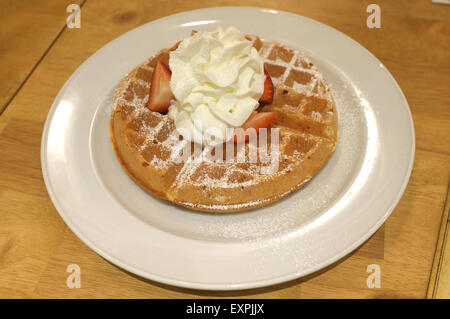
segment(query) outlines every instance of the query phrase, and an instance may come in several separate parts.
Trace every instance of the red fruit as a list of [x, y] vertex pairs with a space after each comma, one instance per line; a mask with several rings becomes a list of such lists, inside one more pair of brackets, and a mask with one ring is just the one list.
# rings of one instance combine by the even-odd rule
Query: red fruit
[[158, 61], [153, 73], [148, 104], [148, 108], [152, 111], [163, 113], [167, 112], [170, 105], [170, 101], [175, 98], [171, 90], [170, 86], [171, 72], [167, 65], [163, 63]]
[[242, 126], [242, 130], [237, 130], [234, 135], [234, 142], [239, 143], [246, 141], [253, 136], [258, 133], [260, 128], [267, 128], [273, 124], [277, 120], [278, 116], [278, 112], [260, 112], [258, 113], [253, 113]]
[[273, 100], [274, 91], [274, 87], [271, 79], [269, 74], [265, 68], [264, 70], [265, 76], [266, 76], [264, 84], [264, 90], [262, 95], [260, 99], [259, 100], [260, 103], [265, 103], [267, 104], [272, 102]]

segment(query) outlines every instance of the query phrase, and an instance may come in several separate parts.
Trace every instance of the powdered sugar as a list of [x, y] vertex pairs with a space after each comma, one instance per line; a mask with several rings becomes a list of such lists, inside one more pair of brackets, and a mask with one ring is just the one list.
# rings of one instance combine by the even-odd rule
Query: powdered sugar
[[[187, 183], [206, 190], [216, 189], [243, 188], [259, 183], [263, 180], [271, 179], [278, 175], [286, 174], [292, 170], [292, 166], [302, 162], [315, 148], [314, 145], [307, 153], [296, 150], [290, 155], [285, 155], [284, 148], [288, 140], [280, 141], [280, 148], [270, 155], [284, 160], [287, 164], [282, 167], [278, 167], [269, 174], [264, 174], [264, 170], [274, 164], [257, 162], [243, 167], [237, 160], [233, 163], [213, 163], [208, 155], [211, 149], [207, 147], [202, 148], [200, 152], [189, 153], [186, 159], [182, 161], [182, 165], [171, 188], [178, 189]], [[130, 118], [137, 121], [137, 134], [143, 137], [141, 144], [137, 146], [137, 151], [142, 152], [148, 148], [152, 142], [170, 155], [162, 157], [153, 156], [149, 164], [155, 169], [165, 170], [178, 163], [181, 157], [181, 153], [190, 143], [180, 138], [173, 129], [173, 123], [168, 116], [149, 111], [146, 106], [148, 102], [150, 83], [135, 76], [130, 76], [116, 92], [115, 106], [124, 105], [131, 107]], [[318, 70], [299, 52], [295, 50], [290, 62], [285, 62], [279, 57], [274, 60], [268, 58], [275, 45], [283, 47], [277, 43], [262, 47], [260, 52], [265, 62], [285, 68], [283, 73], [277, 77], [272, 77], [274, 84], [280, 87], [289, 87], [286, 82], [292, 71], [304, 72], [311, 75], [307, 83], [301, 83], [294, 80], [291, 87], [306, 96], [314, 96], [332, 101], [331, 94]], [[204, 168], [207, 164], [216, 167], [225, 167], [224, 173], [220, 177], [202, 174], [201, 178], [193, 178], [200, 168]], [[250, 143], [249, 146], [240, 149], [236, 158], [247, 158], [252, 147]], [[293, 112], [298, 112], [302, 110], [305, 100], [299, 105], [284, 104], [284, 108], [288, 108]], [[249, 207], [262, 204], [265, 200], [248, 203], [237, 204], [236, 208]], [[320, 112], [312, 111], [309, 117], [313, 120], [320, 121], [324, 119]], [[320, 142], [317, 136], [303, 134], [304, 140], [312, 140], [314, 144]], [[148, 71], [154, 71], [147, 62], [138, 67]], [[220, 210], [220, 204], [208, 207], [215, 210]], [[227, 204], [225, 209], [234, 209]], [[167, 135], [162, 134], [164, 130], [169, 131]], [[148, 120], [149, 116], [153, 119], [150, 124]], [[285, 136], [290, 134], [288, 129]], [[164, 135], [166, 139], [159, 138]], [[241, 175], [240, 179], [234, 178]], [[188, 202], [183, 204], [189, 206]], [[168, 129], [171, 124], [172, 129]], [[203, 206], [199, 208], [209, 208]]]
[[[288, 49], [286, 47], [278, 43], [274, 42], [267, 47], [263, 48], [261, 54], [265, 63], [272, 64], [284, 68], [284, 72], [280, 75], [276, 77], [274, 76], [271, 77], [274, 84], [275, 85], [285, 86], [286, 81], [292, 72], [296, 71], [310, 74], [311, 76], [307, 84], [300, 83], [294, 80], [293, 87], [297, 92], [302, 93], [308, 96], [313, 95], [322, 98], [329, 99], [329, 91], [319, 89], [323, 87], [324, 79], [316, 67], [312, 64], [310, 60], [299, 51], [295, 51], [290, 61], [286, 62], [279, 57], [272, 61], [269, 57], [275, 46]], [[253, 41], [255, 41], [257, 37], [253, 37]], [[307, 64], [308, 68], [302, 66]], [[317, 88], [315, 93], [313, 88]]]

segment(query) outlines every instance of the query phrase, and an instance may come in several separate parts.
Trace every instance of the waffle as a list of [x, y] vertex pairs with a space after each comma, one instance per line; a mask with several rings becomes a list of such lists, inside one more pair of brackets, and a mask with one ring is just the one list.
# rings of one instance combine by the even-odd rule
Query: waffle
[[[168, 65], [170, 51], [176, 48], [164, 49], [136, 68], [121, 82], [115, 92], [115, 100], [110, 125], [111, 141], [116, 154], [125, 171], [140, 185], [149, 192], [158, 197], [195, 210], [221, 213], [242, 211], [267, 205], [284, 197], [300, 188], [315, 175], [326, 162], [334, 150], [337, 142], [337, 112], [332, 95], [324, 79], [315, 66], [301, 53], [278, 43], [265, 44], [257, 36], [247, 36], [264, 60], [265, 66], [272, 79], [275, 89], [273, 102], [259, 107], [258, 111], [278, 111], [278, 121], [266, 132], [270, 147], [262, 149], [263, 144], [248, 142], [238, 146], [232, 144], [235, 161], [226, 160], [226, 142], [223, 146], [223, 161], [217, 160], [220, 156], [206, 146], [202, 147], [181, 138], [176, 132], [174, 122], [166, 115], [151, 111], [146, 107], [153, 70], [158, 60]], [[279, 133], [277, 148], [270, 148], [273, 129]], [[278, 161], [268, 161], [264, 154]], [[258, 154], [256, 159], [251, 155]]]

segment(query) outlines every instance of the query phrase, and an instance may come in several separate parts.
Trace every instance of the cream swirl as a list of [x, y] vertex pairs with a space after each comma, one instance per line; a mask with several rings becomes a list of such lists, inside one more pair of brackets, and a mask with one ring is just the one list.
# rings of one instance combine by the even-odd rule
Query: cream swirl
[[176, 128], [184, 138], [205, 145], [215, 145], [225, 142], [232, 136], [227, 133], [227, 129], [241, 126], [258, 106], [258, 101], [263, 92], [265, 79], [263, 61], [256, 50], [243, 34], [233, 27], [225, 29], [219, 27], [215, 30], [210, 32], [199, 32], [181, 42], [176, 50], [171, 52], [169, 63], [172, 74], [170, 84], [171, 89], [176, 99], [169, 108], [169, 116], [174, 120]]

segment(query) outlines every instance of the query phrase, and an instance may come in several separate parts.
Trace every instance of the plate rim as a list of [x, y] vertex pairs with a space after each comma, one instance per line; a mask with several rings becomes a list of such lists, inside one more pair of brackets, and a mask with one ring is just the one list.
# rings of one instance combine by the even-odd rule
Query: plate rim
[[[151, 280], [177, 287], [206, 290], [239, 290], [259, 288], [293, 280], [302, 277], [307, 276], [334, 263], [344, 257], [367, 241], [383, 224], [395, 208], [402, 197], [410, 179], [415, 157], [415, 132], [412, 114], [407, 100], [399, 85], [390, 72], [378, 58], [362, 45], [344, 33], [328, 25], [310, 18], [295, 13], [267, 8], [247, 6], [223, 6], [219, 7], [205, 8], [185, 11], [170, 15], [145, 23], [130, 30], [113, 39], [97, 50], [85, 60], [77, 68], [66, 81], [54, 99], [51, 107], [46, 118], [41, 138], [41, 148], [40, 152], [42, 173], [45, 185], [50, 198], [58, 213], [73, 233], [91, 249], [108, 261], [125, 270]], [[156, 23], [166, 19], [198, 12], [223, 9], [230, 10], [237, 10], [248, 9], [284, 15], [288, 15], [307, 20], [311, 22], [339, 33], [368, 53], [375, 61], [381, 65], [384, 71], [395, 85], [396, 89], [400, 94], [407, 112], [411, 135], [411, 153], [406, 175], [391, 204], [382, 217], [362, 236], [350, 246], [324, 261], [316, 264], [305, 271], [301, 271], [270, 279], [234, 284], [212, 283], [200, 283], [191, 281], [174, 279], [143, 271], [127, 264], [99, 248], [88, 238], [83, 235], [72, 223], [65, 214], [49, 179], [47, 164], [47, 145], [49, 134], [49, 129], [62, 94], [87, 62], [112, 43], [120, 38], [125, 37], [130, 33], [150, 24]]]

